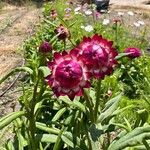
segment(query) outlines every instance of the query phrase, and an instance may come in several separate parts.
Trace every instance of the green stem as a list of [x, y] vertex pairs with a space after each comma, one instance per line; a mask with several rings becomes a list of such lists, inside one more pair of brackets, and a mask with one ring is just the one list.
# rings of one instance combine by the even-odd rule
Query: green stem
[[142, 141], [147, 150], [150, 150], [150, 147], [146, 140], [145, 139]]
[[37, 150], [37, 145], [35, 141], [35, 136], [36, 126], [36, 122], [34, 114], [34, 110], [36, 103], [37, 88], [38, 88], [39, 79], [37, 79], [37, 81], [34, 87], [33, 97], [31, 101], [31, 109], [28, 115], [29, 117], [29, 124], [30, 138], [30, 149], [33, 150]]
[[98, 80], [96, 88], [96, 98], [95, 109], [94, 113], [95, 119], [96, 122], [97, 120], [98, 114], [98, 110], [100, 103], [100, 92], [101, 84], [101, 80]]
[[93, 109], [93, 105], [92, 101], [91, 101], [89, 96], [86, 90], [84, 90], [84, 97], [86, 101], [87, 107], [88, 107], [90, 112], [90, 116], [89, 116], [91, 121], [94, 122], [94, 115], [93, 111], [94, 113]]
[[93, 150], [92, 147], [91, 139], [90, 139], [87, 127], [86, 128], [86, 134], [88, 142], [89, 150]]
[[63, 40], [64, 44], [64, 52], [66, 49], [66, 39]]

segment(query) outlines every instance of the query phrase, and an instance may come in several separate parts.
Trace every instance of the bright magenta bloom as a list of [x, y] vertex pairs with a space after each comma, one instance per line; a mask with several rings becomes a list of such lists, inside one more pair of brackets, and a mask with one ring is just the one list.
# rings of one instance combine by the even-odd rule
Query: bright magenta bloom
[[94, 77], [97, 78], [102, 79], [107, 75], [111, 74], [113, 70], [113, 67], [117, 64], [117, 60], [116, 62], [115, 58], [118, 54], [116, 50], [112, 47], [113, 43], [112, 41], [109, 41], [96, 34], [92, 38], [88, 37], [84, 37], [82, 42], [75, 48], [71, 51], [71, 54], [77, 57], [82, 60]]
[[67, 95], [71, 100], [73, 100], [75, 96], [81, 96], [83, 93], [83, 88], [89, 88], [90, 86], [89, 78], [89, 74], [84, 65], [81, 61], [66, 52], [63, 52], [62, 55], [60, 53], [56, 52], [55, 54], [54, 52], [54, 61], [52, 62], [48, 62], [48, 66], [50, 69], [51, 70], [51, 74], [46, 78], [50, 87], [52, 87], [52, 89], [56, 95], [57, 96], [63, 95]]
[[49, 42], [45, 41], [44, 42], [43, 41], [39, 47], [39, 51], [42, 53], [47, 53], [52, 51], [52, 47]]
[[128, 57], [132, 59], [138, 57], [140, 57], [142, 54], [140, 49], [136, 48], [127, 48], [127, 50], [126, 48], [124, 52], [127, 53], [129, 53]]

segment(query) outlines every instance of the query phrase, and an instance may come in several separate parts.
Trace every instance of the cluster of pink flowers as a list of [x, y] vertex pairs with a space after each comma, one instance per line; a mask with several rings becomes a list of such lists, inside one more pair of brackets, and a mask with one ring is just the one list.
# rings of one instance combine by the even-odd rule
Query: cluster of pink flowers
[[[48, 62], [48, 66], [51, 71], [51, 74], [46, 77], [48, 84], [52, 89], [57, 97], [66, 95], [72, 100], [73, 100], [75, 96], [82, 96], [83, 94], [83, 90], [84, 88], [88, 88], [92, 85], [90, 85], [90, 80], [91, 78], [100, 79], [104, 79], [105, 76], [108, 75], [112, 74], [113, 71], [118, 62], [117, 63], [116, 57], [118, 54], [117, 50], [113, 47], [113, 42], [106, 39], [105, 39], [100, 35], [95, 34], [93, 37], [84, 37], [82, 41], [74, 48], [71, 51], [67, 52], [65, 51], [61, 53], [55, 52], [54, 54], [54, 58], [52, 61]], [[142, 55], [140, 49], [136, 48], [127, 48], [124, 52], [129, 59], [133, 59]], [[68, 33], [67, 28], [66, 28], [61, 25], [54, 31], [58, 34], [58, 39], [62, 40], [67, 38], [69, 34]], [[52, 47], [49, 42], [45, 41], [39, 46], [39, 51], [45, 54], [46, 53], [52, 52]]]
[[103, 37], [96, 34], [92, 37], [84, 37], [82, 42], [77, 46], [69, 52], [65, 52], [65, 51], [61, 53], [55, 52], [54, 55], [54, 60], [50, 62], [48, 62], [48, 66], [51, 70], [51, 74], [46, 78], [49, 85], [52, 89], [54, 92], [56, 96], [62, 96], [66, 95], [72, 100], [73, 100], [75, 96], [82, 96], [83, 94], [83, 88], [89, 88], [90, 86], [90, 78], [103, 79], [106, 75], [110, 75], [112, 72], [114, 67], [117, 63], [118, 62], [114, 59], [118, 54], [115, 48], [113, 48], [113, 42], [105, 39]]

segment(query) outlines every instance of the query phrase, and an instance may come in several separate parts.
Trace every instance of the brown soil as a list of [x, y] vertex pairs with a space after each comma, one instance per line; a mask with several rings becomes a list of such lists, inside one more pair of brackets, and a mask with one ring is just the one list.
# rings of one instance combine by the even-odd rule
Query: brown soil
[[[23, 62], [23, 58], [22, 56], [23, 52], [18, 51], [18, 50], [22, 45], [25, 39], [33, 34], [35, 25], [40, 21], [41, 11], [41, 9], [38, 9], [34, 7], [19, 7], [7, 5], [1, 10], [0, 15], [0, 65], [0, 78], [1, 78], [11, 71], [14, 67], [21, 66]], [[10, 111], [9, 109], [13, 102], [17, 99], [18, 95], [17, 93], [10, 94], [6, 93], [6, 95], [2, 96], [2, 94], [14, 80], [15, 76], [10, 79], [9, 79], [7, 83], [3, 84], [0, 85], [0, 116]], [[12, 89], [10, 90], [16, 90], [16, 88]]]
[[[0, 63], [0, 78], [2, 78], [14, 68], [22, 65], [24, 61], [22, 56], [23, 52], [19, 51], [25, 39], [29, 37], [34, 33], [34, 26], [40, 22], [41, 14], [41, 9], [34, 6], [19, 7], [6, 4], [0, 11]], [[16, 91], [18, 91], [18, 89], [19, 81], [16, 81], [13, 85], [12, 83], [16, 80], [14, 79], [18, 78], [18, 73], [17, 75], [10, 77], [7, 81], [0, 85], [0, 117], [13, 111], [17, 109], [19, 109], [16, 101], [19, 96], [21, 93]], [[4, 136], [0, 141], [0, 146], [9, 138], [12, 136], [11, 132], [7, 131], [8, 135], [4, 134]], [[5, 90], [12, 84], [10, 90], [8, 90], [4, 95]]]

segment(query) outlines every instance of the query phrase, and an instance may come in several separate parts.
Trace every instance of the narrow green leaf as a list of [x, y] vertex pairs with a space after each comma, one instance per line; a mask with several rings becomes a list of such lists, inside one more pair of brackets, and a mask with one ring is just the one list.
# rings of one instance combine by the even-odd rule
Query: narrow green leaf
[[57, 139], [57, 135], [51, 134], [37, 134], [35, 138], [36, 138], [37, 141], [40, 141], [46, 143], [55, 143]]
[[47, 125], [43, 123], [37, 122], [36, 123], [36, 127], [41, 130], [46, 132], [55, 134], [59, 134], [60, 130], [56, 128], [53, 128], [47, 127]]
[[[83, 150], [87, 150], [89, 149], [85, 146], [87, 145], [83, 145], [85, 144], [81, 142], [79, 138], [74, 136], [71, 132], [67, 132], [63, 133], [61, 137], [64, 142], [69, 146], [72, 148], [79, 148]], [[75, 146], [74, 140], [76, 140], [76, 144]]]
[[92, 147], [93, 150], [99, 150], [100, 149], [100, 145], [99, 140], [100, 136], [103, 134], [103, 130], [99, 129], [97, 125], [96, 127], [96, 124], [92, 124], [92, 125], [89, 130], [90, 134], [91, 143]]
[[98, 119], [98, 123], [101, 122], [112, 115], [113, 112], [117, 109], [119, 102], [121, 98], [121, 94], [119, 94], [119, 95], [115, 97], [107, 102], [104, 109], [100, 115]]
[[61, 150], [62, 148], [62, 141], [61, 137], [65, 129], [65, 127], [62, 127], [62, 128], [59, 133], [55, 144], [53, 150]]
[[44, 19], [45, 22], [55, 27], [57, 27], [57, 25], [56, 25], [49, 20], [48, 19]]
[[76, 100], [74, 100], [72, 104], [72, 105], [76, 107], [85, 113], [86, 111], [86, 109], [84, 105], [78, 101]]
[[11, 113], [4, 117], [0, 119], [0, 130], [9, 124], [14, 120], [18, 118], [19, 117], [20, 117], [26, 113], [23, 111], [18, 111], [20, 112], [15, 112]]
[[75, 21], [71, 24], [67, 27], [70, 28], [74, 25], [76, 24], [77, 20]]
[[52, 121], [53, 122], [57, 121], [66, 111], [68, 109], [65, 107], [61, 109], [60, 109], [53, 118]]
[[122, 137], [118, 140], [116, 140], [113, 142], [111, 144], [108, 149], [109, 150], [119, 150], [123, 149], [127, 147], [130, 147], [135, 146], [139, 144], [142, 144], [144, 138], [145, 139], [150, 139], [150, 125], [145, 125], [147, 126], [135, 128], [134, 130], [128, 133]]
[[33, 74], [33, 70], [28, 67], [19, 67], [17, 68], [16, 68], [10, 72], [5, 76], [1, 78], [0, 79], [0, 84], [4, 81], [9, 77], [15, 73], [18, 72], [22, 71], [26, 72], [30, 74]]
[[44, 77], [48, 76], [50, 73], [50, 69], [46, 66], [41, 66], [37, 69], [40, 71], [41, 71]]

